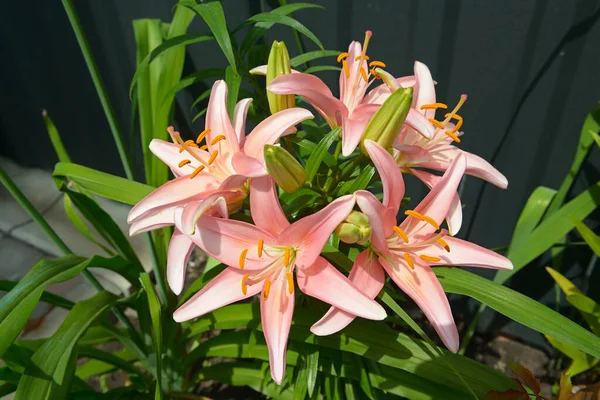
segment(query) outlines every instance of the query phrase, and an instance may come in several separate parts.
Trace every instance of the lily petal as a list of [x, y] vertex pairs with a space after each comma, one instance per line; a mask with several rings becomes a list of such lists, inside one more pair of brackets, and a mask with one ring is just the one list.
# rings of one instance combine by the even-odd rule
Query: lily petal
[[175, 229], [171, 238], [169, 245], [166, 271], [167, 281], [171, 289], [176, 295], [180, 294], [183, 288], [186, 273], [187, 263], [192, 252], [195, 246], [193, 242], [180, 231]]
[[298, 269], [297, 274], [298, 285], [301, 291], [310, 296], [330, 304], [342, 310], [364, 318], [375, 320], [383, 320], [387, 315], [383, 307], [369, 297], [364, 294], [339, 271], [322, 257], [318, 257], [314, 264], [310, 268]]
[[[362, 103], [373, 104], [377, 104], [381, 105], [391, 94], [389, 87], [383, 83], [371, 90], [363, 99]], [[402, 77], [396, 78], [396, 82], [398, 83], [400, 87], [405, 88], [414, 86], [416, 82], [415, 76], [406, 76]]]
[[[251, 73], [249, 74], [255, 75], [266, 76], [267, 72], [267, 65], [263, 65], [252, 68], [249, 72]], [[291, 73], [300, 73], [302, 72], [292, 69], [291, 68]]]
[[[263, 149], [265, 144], [274, 144], [282, 135], [288, 129], [305, 120], [315, 118], [310, 111], [300, 108], [290, 108], [279, 112], [267, 118], [257, 125], [251, 133], [246, 138], [243, 151], [247, 156], [252, 157], [258, 160], [262, 163], [264, 162], [264, 156]], [[283, 75], [287, 77], [292, 75]]]
[[164, 227], [174, 225], [174, 211], [177, 206], [167, 208], [156, 212], [156, 213], [141, 217], [135, 220], [130, 226], [129, 231], [129, 235], [132, 236], [140, 233], [145, 232]]
[[248, 178], [253, 178], [262, 177], [268, 174], [265, 165], [256, 159], [245, 154], [240, 152], [235, 154], [232, 159], [232, 165], [235, 170], [238, 174], [242, 175]]
[[176, 322], [183, 322], [200, 316], [224, 306], [240, 300], [246, 299], [258, 293], [261, 289], [260, 285], [247, 286], [247, 293], [244, 295], [241, 288], [241, 283], [245, 273], [241, 271], [231, 268], [227, 268], [214, 278], [197, 293], [174, 312], [173, 317]]
[[[206, 128], [211, 130], [207, 137], [206, 141], [211, 152], [216, 149], [221, 155], [226, 154], [234, 154], [240, 150], [237, 136], [230, 121], [226, 103], [228, 90], [227, 85], [224, 80], [218, 80], [213, 85], [207, 109], [206, 118]], [[210, 144], [218, 135], [224, 135], [226, 138], [215, 145]]]
[[392, 234], [396, 219], [397, 210], [396, 213], [382, 205], [373, 194], [365, 190], [361, 190], [354, 193], [357, 203], [361, 210], [369, 218], [369, 224], [372, 228], [371, 233], [371, 245], [385, 255], [389, 254], [389, 250], [385, 238]]
[[513, 270], [513, 263], [507, 258], [493, 251], [467, 241], [461, 239], [450, 237], [443, 237], [450, 249], [450, 252], [445, 251], [441, 245], [432, 245], [414, 252], [418, 254], [423, 254], [440, 258], [440, 262], [431, 262], [431, 265], [463, 266], [478, 267], [506, 270]]
[[377, 143], [370, 140], [365, 140], [365, 147], [379, 174], [383, 185], [383, 205], [392, 209], [394, 216], [398, 212], [400, 205], [405, 193], [405, 187], [401, 172], [391, 154]]
[[[178, 177], [191, 174], [196, 168], [200, 166], [200, 163], [186, 152], [180, 153], [180, 145], [158, 139], [153, 139], [150, 143], [149, 148], [153, 154], [166, 164], [167, 164], [175, 176]], [[203, 161], [207, 162], [210, 157], [210, 153], [196, 148], [189, 148], [193, 153]], [[186, 159], [190, 160], [189, 164], [180, 167], [179, 163]]]
[[[379, 262], [376, 256], [372, 255], [368, 249], [359, 254], [355, 261], [349, 277], [349, 279], [360, 292], [369, 298], [375, 298], [382, 288], [385, 280], [384, 271]], [[310, 328], [311, 332], [319, 336], [329, 335], [337, 332], [344, 328], [357, 317], [356, 315], [334, 307], [331, 307], [325, 315]]]
[[295, 94], [303, 97], [320, 112], [330, 125], [332, 127], [341, 126], [342, 120], [336, 117], [339, 112], [341, 117], [348, 116], [347, 107], [340, 100], [333, 96], [330, 90], [324, 82], [314, 75], [301, 73], [297, 74], [290, 74], [279, 76], [273, 80], [267, 89], [273, 93], [278, 94]]
[[283, 231], [277, 238], [277, 243], [289, 246], [290, 245], [298, 246], [299, 250], [296, 259], [296, 265], [300, 268], [307, 267], [313, 264], [331, 234], [335, 229], [349, 214], [354, 206], [355, 200], [351, 194], [337, 199], [316, 213], [298, 220]]
[[272, 283], [267, 301], [264, 296], [261, 296], [260, 306], [261, 310], [261, 320], [265, 338], [269, 352], [269, 360], [272, 378], [277, 384], [281, 384], [285, 373], [286, 363], [286, 352], [288, 339], [294, 308], [295, 299], [293, 294], [290, 295], [287, 290], [287, 281], [281, 279], [277, 279]]
[[416, 79], [416, 84], [414, 87], [415, 90], [413, 100], [413, 107], [427, 118], [433, 118], [435, 115], [435, 110], [421, 110], [421, 106], [425, 104], [431, 104], [436, 103], [436, 95], [434, 83], [429, 68], [421, 62], [415, 61], [414, 66], [414, 71]]
[[425, 116], [413, 108], [411, 108], [404, 123], [406, 125], [410, 127], [415, 131], [425, 138], [429, 139], [433, 138], [435, 130], [431, 122], [427, 120]]
[[453, 352], [457, 352], [459, 345], [459, 339], [457, 330], [447, 298], [437, 278], [431, 268], [419, 259], [415, 258], [414, 265], [414, 270], [410, 268], [404, 260], [399, 258], [394, 259], [395, 265], [390, 264], [384, 257], [380, 257], [380, 262], [388, 274], [401, 290], [412, 298], [432, 324], [434, 328], [447, 348]]
[[252, 179], [250, 186], [250, 208], [252, 217], [255, 225], [269, 232], [274, 236], [278, 235], [290, 225], [282, 209], [278, 198], [277, 191], [274, 181], [270, 176], [260, 178]]
[[370, 119], [381, 106], [377, 105], [366, 104], [357, 106], [350, 116], [344, 119], [342, 133], [342, 155], [349, 156], [357, 147], [363, 135], [365, 129]]
[[247, 114], [252, 98], [247, 98], [239, 101], [236, 105], [234, 109], [233, 118], [233, 128], [236, 134], [239, 146], [243, 146], [245, 139], [245, 126]]
[[128, 216], [128, 223], [131, 223], [149, 212], [156, 211], [176, 205], [188, 200], [193, 199], [197, 200], [206, 197], [219, 188], [219, 183], [210, 175], [201, 173], [191, 180], [189, 176], [182, 176], [169, 181], [152, 192], [132, 208]]
[[197, 222], [201, 216], [210, 212], [218, 214], [223, 218], [228, 218], [227, 202], [224, 196], [228, 194], [226, 193], [217, 192], [203, 200], [190, 202], [184, 206], [182, 216], [181, 215], [183, 232], [190, 235], [194, 234]]

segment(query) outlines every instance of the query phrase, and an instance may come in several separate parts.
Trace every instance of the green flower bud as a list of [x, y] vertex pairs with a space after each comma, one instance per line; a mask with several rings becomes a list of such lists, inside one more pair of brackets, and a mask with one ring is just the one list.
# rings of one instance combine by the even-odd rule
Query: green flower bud
[[279, 146], [269, 145], [264, 145], [264, 157], [268, 173], [283, 190], [288, 193], [293, 193], [299, 189], [306, 181], [307, 175], [301, 164], [286, 150]]
[[349, 215], [336, 229], [336, 233], [340, 238], [341, 241], [345, 243], [352, 244], [356, 243], [360, 245], [364, 245], [370, 240], [371, 232], [371, 228], [367, 215], [357, 211], [352, 211]]
[[[288, 50], [283, 42], [274, 41], [270, 52], [267, 67], [266, 82], [267, 86], [277, 77], [282, 75], [291, 73], [290, 60]], [[295, 107], [295, 99], [294, 95], [278, 95], [267, 91], [267, 96], [270, 109], [272, 114], [286, 109]]]
[[381, 106], [368, 123], [363, 134], [360, 145], [361, 150], [364, 154], [368, 154], [364, 146], [364, 141], [368, 139], [376, 142], [384, 148], [387, 149], [391, 147], [403, 124], [408, 114], [412, 102], [413, 92], [413, 87], [395, 90]]

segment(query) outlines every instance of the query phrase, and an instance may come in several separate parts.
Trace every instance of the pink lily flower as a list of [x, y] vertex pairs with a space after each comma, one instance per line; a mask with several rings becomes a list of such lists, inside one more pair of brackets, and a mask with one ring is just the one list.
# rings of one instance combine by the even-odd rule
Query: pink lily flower
[[[309, 111], [299, 108], [288, 109], [271, 116], [263, 121], [246, 137], [245, 132], [245, 119], [251, 99], [243, 99], [235, 107], [232, 125], [226, 109], [227, 85], [221, 79], [213, 85], [206, 117], [206, 128], [195, 140], [183, 141], [178, 133], [172, 127], [168, 129], [175, 143], [154, 139], [150, 144], [150, 150], [169, 166], [175, 178], [155, 190], [133, 207], [128, 216], [131, 235], [167, 226], [174, 225], [175, 208], [184, 207], [184, 213], [193, 217], [187, 225], [188, 233], [193, 233], [195, 225], [193, 221], [205, 213], [227, 217], [227, 213], [239, 209], [248, 192], [247, 177], [262, 176], [268, 174], [264, 165], [263, 148], [265, 144], [274, 144], [282, 134], [289, 133], [299, 122], [314, 117]], [[194, 245], [186, 236], [176, 230], [170, 244], [167, 277], [172, 290], [177, 294], [182, 290], [185, 265]], [[250, 172], [247, 167], [236, 169], [233, 162], [237, 155], [245, 158], [252, 168]], [[205, 139], [207, 144], [198, 146]]]
[[[368, 216], [372, 231], [370, 247], [358, 256], [349, 277], [364, 294], [371, 298], [375, 298], [384, 285], [384, 270], [402, 291], [412, 298], [423, 311], [448, 349], [454, 352], [458, 351], [459, 337], [447, 298], [431, 267], [440, 265], [481, 267], [499, 269], [512, 269], [513, 265], [508, 259], [494, 252], [464, 240], [449, 236], [447, 231], [438, 227], [448, 214], [458, 184], [466, 168], [466, 158], [462, 155], [456, 157], [440, 180], [414, 210], [406, 211], [407, 218], [397, 227], [395, 218], [404, 194], [404, 185], [401, 173], [393, 157], [375, 142], [367, 141], [366, 148], [380, 175], [383, 185], [384, 198], [382, 204], [371, 193], [364, 191], [356, 192], [357, 202], [363, 212]], [[312, 326], [311, 331], [318, 335], [332, 334], [347, 326], [355, 317], [354, 313], [332, 307], [322, 319]]]
[[[342, 155], [347, 156], [353, 152], [359, 143], [367, 123], [380, 106], [391, 93], [389, 88], [385, 85], [381, 85], [367, 93], [369, 87], [378, 76], [371, 68], [386, 66], [382, 61], [372, 61], [368, 63], [369, 58], [366, 53], [372, 33], [368, 30], [365, 35], [364, 48], [357, 42], [351, 42], [348, 52], [338, 55], [338, 62], [342, 62], [343, 67], [339, 77], [340, 99], [336, 98], [324, 82], [314, 75], [296, 72], [275, 78], [267, 88], [272, 93], [284, 95], [294, 94], [304, 97], [324, 118], [331, 128], [342, 127]], [[410, 110], [405, 123], [425, 137], [431, 137], [433, 133], [433, 125], [420, 113]], [[396, 79], [397, 84], [405, 87], [414, 85], [416, 79], [412, 76]], [[267, 74], [264, 66], [250, 72]]]
[[[238, 221], [205, 216], [201, 217], [195, 233], [189, 237], [194, 243], [221, 262], [229, 266], [174, 313], [174, 319], [179, 322], [192, 319], [234, 302], [246, 299], [262, 291], [260, 302], [262, 326], [269, 351], [272, 378], [280, 385], [284, 376], [286, 363], [286, 348], [294, 306], [294, 271], [299, 289], [306, 294], [333, 305], [338, 308], [371, 319], [380, 320], [386, 317], [385, 310], [373, 300], [367, 297], [333, 266], [320, 256], [320, 252], [334, 229], [351, 211], [355, 202], [354, 197], [350, 195], [338, 198], [320, 211], [290, 224], [280, 206], [272, 177], [252, 179], [250, 195], [251, 214], [256, 225]], [[181, 208], [176, 213], [176, 225], [181, 229], [186, 220]]]

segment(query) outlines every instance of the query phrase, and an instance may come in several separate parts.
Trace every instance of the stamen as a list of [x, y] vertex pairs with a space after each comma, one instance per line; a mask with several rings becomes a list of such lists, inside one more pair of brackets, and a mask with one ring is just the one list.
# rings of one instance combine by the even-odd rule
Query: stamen
[[[184, 149], [185, 150], [195, 159], [201, 164], [205, 166], [209, 165], [188, 148], [187, 143], [182, 140], [179, 133], [178, 132], [174, 132], [173, 136], [176, 141], [181, 145], [179, 152], [181, 153]], [[194, 142], [194, 146], [197, 147], [197, 146]]]
[[406, 212], [405, 210], [405, 215], [414, 217], [423, 221], [427, 222], [433, 226], [436, 230], [440, 229], [439, 225], [433, 218], [426, 216], [425, 216], [420, 213], [413, 210], [407, 210]]
[[245, 274], [242, 279], [241, 286], [242, 292], [245, 296], [247, 293], [247, 281], [249, 277], [249, 274]]
[[418, 256], [423, 260], [425, 261], [432, 262], [438, 262], [442, 260], [439, 257], [423, 255]]
[[293, 294], [294, 290], [294, 284], [293, 277], [292, 273], [288, 272], [286, 275], [288, 286], [288, 288], [289, 294]]
[[364, 68], [361, 66], [359, 70], [362, 77], [365, 81], [366, 82], [368, 82], [368, 77], [366, 72]]
[[373, 69], [370, 69], [370, 72], [372, 76], [376, 79], [382, 79], [379, 75], [379, 73], [378, 75], [376, 71], [373, 67]]
[[437, 108], [443, 109], [447, 109], [448, 107], [446, 104], [442, 103], [434, 103], [432, 104], [424, 104], [420, 106], [421, 111], [422, 110], [431, 109], [439, 109]]
[[405, 260], [406, 260], [410, 267], [410, 268], [414, 270], [415, 267], [414, 262], [409, 253], [405, 252], [403, 256]]
[[284, 253], [284, 264], [287, 268], [289, 266], [290, 262], [290, 254], [291, 252], [289, 247], [286, 247]]
[[405, 243], [409, 243], [409, 239], [407, 235], [401, 228], [397, 226], [393, 226], [394, 231], [403, 239]]
[[199, 134], [197, 138], [195, 143], [199, 144], [211, 131], [211, 129], [209, 128], [207, 128]]
[[214, 162], [218, 154], [218, 150], [214, 150], [211, 154], [210, 159], [209, 157], [208, 164], [210, 165]]
[[467, 99], [467, 95], [463, 94], [455, 107], [450, 113], [446, 114], [446, 118], [443, 122], [444, 126], [453, 118], [460, 109]]
[[175, 137], [175, 131], [173, 126], [169, 126], [168, 128], [167, 126], [167, 132], [168, 132], [170, 136], [172, 141], [173, 141], [176, 145], [177, 141]]
[[[362, 53], [359, 61], [359, 65], [363, 66], [362, 65], [362, 63], [365, 59], [370, 39], [372, 37], [372, 33], [369, 29], [365, 33], [365, 39], [363, 44]], [[353, 84], [354, 87], [357, 87], [360, 78], [357, 74]], [[362, 67], [360, 71], [362, 75], [366, 82], [367, 80], [366, 75], [366, 71], [362, 71]]]
[[440, 228], [439, 224], [432, 218], [427, 216], [423, 215], [423, 220], [431, 225], [437, 230], [441, 229]]
[[384, 62], [375, 60], [375, 61], [370, 62], [369, 65], [371, 67], [377, 67], [386, 68], [386, 64]]
[[260, 258], [262, 257], [264, 242], [263, 238], [258, 241], [258, 249], [257, 247], [258, 257]]
[[191, 147], [198, 148], [198, 145], [192, 140], [188, 140], [184, 142], [186, 145]]
[[239, 259], [239, 263], [240, 269], [242, 269], [243, 271], [245, 264], [246, 256], [248, 252], [248, 249], [244, 249], [241, 253]]
[[459, 137], [454, 133], [450, 131], [445, 131], [445, 134], [449, 137], [454, 141], [458, 143], [462, 142], [461, 141]]
[[[370, 61], [370, 57], [368, 55], [364, 55], [364, 60], [368, 61], [369, 59]], [[361, 56], [357, 56], [356, 58], [355, 56], [355, 61], [356, 61], [360, 60]]]
[[[450, 117], [458, 121], [453, 130], [452, 129], [452, 133], [454, 133], [458, 131], [462, 125], [463, 123], [463, 118], [457, 114], [455, 114]], [[446, 114], [445, 117], [447, 117], [451, 115], [452, 114]]]
[[346, 52], [339, 54], [337, 57], [337, 61], [338, 63], [342, 61], [343, 59], [347, 58], [350, 54], [347, 52]]
[[212, 145], [214, 145], [221, 141], [226, 139], [225, 135], [218, 135], [209, 143]]
[[444, 129], [445, 127], [445, 125], [441, 122], [437, 120], [434, 118], [428, 118], [428, 121], [432, 123], [434, 125], [440, 129]]
[[202, 165], [200, 166], [194, 170], [190, 176], [190, 179], [192, 179], [194, 178], [201, 172], [206, 168], [204, 167], [206, 166]]
[[450, 248], [447, 242], [442, 239], [443, 238], [438, 238], [436, 241], [443, 246], [444, 249], [448, 252], [450, 252]]
[[206, 145], [203, 145], [198, 149], [202, 150], [206, 150], [208, 149], [208, 145], [204, 144]]
[[268, 298], [270, 290], [271, 282], [268, 278], [267, 278], [264, 283], [263, 290], [264, 300], [266, 301]]
[[343, 60], [343, 67], [345, 75], [347, 79], [350, 77], [350, 73], [348, 64], [346, 60]]
[[185, 159], [181, 161], [178, 165], [179, 169], [180, 168], [190, 163], [191, 161], [189, 159]]

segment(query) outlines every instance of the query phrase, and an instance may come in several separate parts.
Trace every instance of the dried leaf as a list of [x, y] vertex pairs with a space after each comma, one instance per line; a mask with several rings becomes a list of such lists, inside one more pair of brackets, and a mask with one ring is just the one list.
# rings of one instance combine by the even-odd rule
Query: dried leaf
[[531, 371], [525, 367], [519, 364], [509, 361], [508, 364], [509, 367], [512, 372], [523, 380], [524, 384], [528, 387], [537, 395], [541, 392], [540, 382], [535, 377]]

